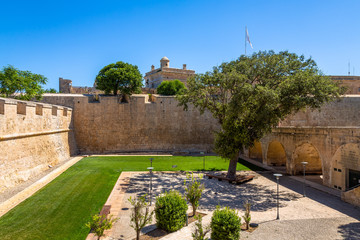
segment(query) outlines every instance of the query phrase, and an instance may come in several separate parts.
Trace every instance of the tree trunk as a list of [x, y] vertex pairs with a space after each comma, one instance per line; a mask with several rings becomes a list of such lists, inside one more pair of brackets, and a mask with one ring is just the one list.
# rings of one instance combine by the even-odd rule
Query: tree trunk
[[117, 96], [118, 88], [116, 86], [113, 90], [113, 94], [116, 96]]
[[196, 207], [197, 206], [193, 205], [192, 204], [193, 216], [195, 216], [196, 212]]
[[140, 240], [140, 231], [136, 231], [136, 240]]
[[239, 151], [230, 161], [228, 170], [227, 174], [227, 178], [232, 179], [230, 180], [235, 180], [236, 176], [236, 169], [239, 156]]

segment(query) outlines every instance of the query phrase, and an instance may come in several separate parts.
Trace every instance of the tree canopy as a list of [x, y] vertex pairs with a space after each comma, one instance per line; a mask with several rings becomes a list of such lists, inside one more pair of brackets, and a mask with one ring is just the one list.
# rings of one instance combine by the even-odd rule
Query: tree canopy
[[277, 53], [273, 51], [261, 51], [250, 56], [243, 55], [237, 60], [225, 63], [204, 74], [198, 74], [188, 80], [186, 89], [183, 95], [178, 96], [179, 104], [187, 108], [189, 103], [193, 104], [202, 113], [206, 110], [210, 111], [221, 126], [221, 130], [216, 132], [215, 143], [215, 150], [220, 156], [231, 159], [227, 177], [235, 178], [237, 160], [240, 151], [253, 145], [255, 140], [259, 140], [265, 135], [271, 132], [272, 128], [278, 126], [279, 122], [289, 115], [307, 107], [314, 109], [339, 97], [346, 91], [320, 72], [314, 60], [285, 51]]
[[47, 78], [39, 74], [34, 74], [29, 71], [22, 71], [17, 69], [12, 66], [2, 67], [4, 68], [0, 72], [0, 94], [2, 94], [6, 97], [12, 96], [16, 98], [25, 100], [29, 100], [33, 98], [40, 99], [44, 91], [41, 85], [47, 83]]
[[111, 94], [117, 95], [118, 91], [122, 94], [129, 95], [133, 93], [140, 93], [142, 85], [142, 76], [136, 65], [133, 65], [119, 61], [120, 62], [113, 63], [106, 66], [100, 70], [96, 78], [96, 88], [105, 92], [105, 94]]
[[163, 95], [174, 95], [179, 94], [185, 89], [185, 85], [180, 80], [176, 79], [176, 80], [163, 81], [157, 88], [157, 93]]

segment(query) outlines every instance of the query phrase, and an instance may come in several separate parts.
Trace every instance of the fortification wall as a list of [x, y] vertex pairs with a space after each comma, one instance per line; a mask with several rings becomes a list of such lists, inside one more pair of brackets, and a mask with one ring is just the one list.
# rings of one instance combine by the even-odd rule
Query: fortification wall
[[326, 104], [318, 110], [307, 110], [301, 111], [296, 114], [289, 116], [285, 120], [281, 122], [280, 127], [301, 127], [305, 126], [310, 127], [333, 127], [337, 126], [358, 127], [360, 124], [360, 95], [347, 95], [340, 100], [342, 101], [336, 101]]
[[128, 103], [119, 103], [119, 97], [109, 96], [99, 96], [99, 101], [93, 101], [93, 96], [67, 95], [49, 95], [44, 97], [44, 101], [69, 106], [73, 106], [74, 112], [74, 124], [77, 146], [81, 153], [104, 153], [138, 151], [169, 151], [173, 152], [182, 151], [211, 151], [213, 143], [213, 131], [217, 129], [217, 123], [209, 112], [202, 115], [196, 110], [190, 107], [188, 111], [184, 111], [182, 107], [177, 107], [178, 104], [174, 97], [158, 96], [154, 96], [153, 102], [149, 102], [148, 95], [133, 95]]
[[71, 155], [76, 153], [76, 145], [72, 128], [72, 109], [65, 107], [33, 102], [27, 102], [10, 99], [0, 98], [0, 193], [12, 187], [37, 175], [43, 171], [49, 168], [49, 164], [53, 166], [69, 158]]

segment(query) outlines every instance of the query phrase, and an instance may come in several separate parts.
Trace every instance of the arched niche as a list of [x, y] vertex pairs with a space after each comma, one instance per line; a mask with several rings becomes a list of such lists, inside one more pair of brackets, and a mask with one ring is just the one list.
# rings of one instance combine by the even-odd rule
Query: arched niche
[[257, 141], [255, 141], [253, 146], [249, 148], [249, 158], [251, 158], [257, 160], [262, 161], [262, 150], [261, 143]]
[[307, 162], [306, 169], [306, 173], [313, 174], [322, 174], [322, 164], [320, 156], [316, 148], [310, 143], [304, 143], [300, 145], [295, 149], [295, 150], [292, 157], [292, 161], [294, 165], [293, 171], [294, 175], [303, 174], [303, 164], [300, 162]]
[[360, 144], [354, 143], [349, 143], [343, 145], [339, 147], [335, 153], [332, 158], [331, 165], [332, 166], [330, 170], [331, 172], [330, 177], [331, 175], [331, 187], [336, 188], [341, 190], [345, 190], [354, 186], [360, 183]]
[[272, 141], [269, 145], [268, 147], [267, 154], [267, 163], [268, 165], [277, 166], [286, 166], [286, 155], [285, 150], [283, 146], [280, 142], [276, 141]]

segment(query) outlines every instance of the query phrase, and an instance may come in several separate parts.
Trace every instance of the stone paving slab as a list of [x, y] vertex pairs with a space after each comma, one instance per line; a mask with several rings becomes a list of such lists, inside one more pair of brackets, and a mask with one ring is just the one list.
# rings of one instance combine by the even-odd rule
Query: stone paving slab
[[0, 204], [0, 217], [7, 213], [9, 211], [16, 206], [31, 196], [47, 184], [53, 180], [73, 165], [79, 161], [83, 158], [82, 156], [78, 156], [71, 159], [59, 167], [31, 185], [23, 190], [12, 197], [5, 201]]

